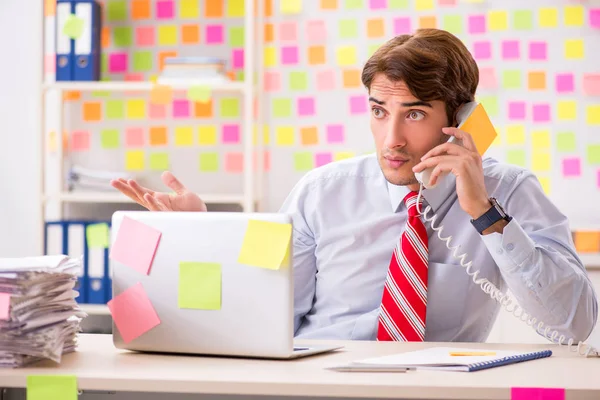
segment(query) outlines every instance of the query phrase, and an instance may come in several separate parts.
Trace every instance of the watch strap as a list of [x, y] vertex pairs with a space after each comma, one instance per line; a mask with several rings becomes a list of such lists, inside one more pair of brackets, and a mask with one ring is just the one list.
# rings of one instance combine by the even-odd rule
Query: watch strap
[[488, 228], [500, 220], [505, 218], [493, 204], [491, 204], [489, 209], [482, 215], [478, 218], [471, 221], [472, 224], [480, 234]]

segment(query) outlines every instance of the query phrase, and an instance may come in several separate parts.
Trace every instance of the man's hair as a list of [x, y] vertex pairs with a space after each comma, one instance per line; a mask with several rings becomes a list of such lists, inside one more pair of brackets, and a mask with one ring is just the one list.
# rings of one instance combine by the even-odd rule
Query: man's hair
[[449, 124], [453, 124], [455, 113], [460, 105], [467, 102], [473, 101], [479, 80], [479, 69], [471, 54], [463, 43], [455, 36], [445, 31], [436, 29], [419, 29], [412, 35], [402, 35], [394, 37], [377, 50], [366, 63], [362, 72], [362, 83], [370, 91], [372, 82], [376, 75], [380, 73], [385, 75], [391, 82], [403, 81], [414, 96], [423, 101], [441, 100], [445, 102]]

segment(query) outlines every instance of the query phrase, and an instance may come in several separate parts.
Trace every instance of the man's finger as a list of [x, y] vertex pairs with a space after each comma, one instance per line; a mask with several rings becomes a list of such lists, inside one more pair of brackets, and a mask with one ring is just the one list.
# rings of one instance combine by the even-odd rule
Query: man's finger
[[426, 153], [420, 160], [424, 160], [431, 157], [445, 154], [452, 155], [465, 155], [465, 153], [469, 151], [463, 147], [458, 145], [454, 143], [445, 143], [435, 147]]
[[452, 166], [447, 164], [448, 163], [439, 163], [433, 170], [430, 176], [430, 183], [431, 185], [435, 185], [440, 175], [444, 172], [449, 172], [452, 170]]
[[162, 175], [161, 177], [165, 185], [167, 186], [178, 194], [183, 194], [187, 192], [187, 190], [183, 184], [170, 172], [169, 171], [165, 171]]
[[154, 195], [154, 191], [151, 190], [143, 187], [138, 184], [135, 180], [131, 179], [127, 182], [131, 188], [136, 194], [140, 199], [144, 200], [146, 194], [150, 194], [152, 196]]
[[413, 167], [413, 172], [420, 172], [425, 169], [429, 168], [434, 167], [441, 163], [453, 163], [462, 158], [460, 157], [449, 155], [442, 155], [428, 158], [419, 163]]
[[143, 198], [140, 198], [128, 184], [124, 182], [120, 180], [115, 180], [111, 181], [111, 185], [125, 195], [135, 202], [141, 205], [147, 209], [147, 205]]
[[146, 193], [143, 198], [145, 199], [148, 204], [148, 208], [152, 211], [161, 211], [161, 209], [160, 205], [152, 195], [148, 193]]
[[475, 143], [471, 135], [466, 132], [454, 127], [446, 127], [442, 129], [444, 133], [453, 136], [462, 141], [462, 146], [467, 149], [473, 151], [477, 151]]

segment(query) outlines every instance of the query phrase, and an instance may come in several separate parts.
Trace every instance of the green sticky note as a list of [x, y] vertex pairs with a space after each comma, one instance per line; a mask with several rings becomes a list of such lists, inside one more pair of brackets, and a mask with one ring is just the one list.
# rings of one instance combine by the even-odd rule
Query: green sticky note
[[489, 117], [494, 117], [499, 115], [499, 106], [498, 97], [496, 96], [482, 96], [478, 97], [478, 99], [481, 104], [482, 104], [487, 113]]
[[407, 10], [409, 7], [409, 0], [389, 0], [388, 4], [388, 8], [390, 9], [397, 10]]
[[344, 19], [339, 21], [339, 34], [340, 38], [346, 39], [353, 38], [358, 38], [358, 24], [356, 19]]
[[521, 81], [521, 70], [503, 70], [503, 76], [502, 83], [504, 88], [509, 89], [520, 88], [522, 84]]
[[108, 97], [112, 94], [111, 93], [110, 91], [96, 90], [98, 91], [91, 91], [92, 98], [93, 97]]
[[101, 55], [101, 68], [102, 80], [108, 80], [111, 78], [107, 75], [108, 71], [108, 56], [104, 51]]
[[306, 171], [310, 170], [314, 168], [314, 159], [311, 152], [296, 152], [294, 155], [294, 164], [295, 170], [300, 171]]
[[84, 20], [72, 14], [70, 14], [67, 18], [63, 26], [63, 33], [72, 39], [78, 39], [83, 32], [84, 24]]
[[235, 98], [223, 98], [220, 102], [221, 117], [239, 117], [240, 111], [239, 99]]
[[514, 29], [521, 30], [533, 30], [533, 14], [531, 10], [516, 10], [513, 15], [513, 25]]
[[463, 20], [461, 15], [457, 15], [453, 14], [454, 15], [445, 15], [443, 19], [443, 29], [451, 33], [456, 34], [463, 34]]
[[596, 144], [592, 145], [588, 145], [587, 150], [587, 159], [589, 164], [596, 165], [600, 164], [600, 145]]
[[205, 103], [209, 101], [211, 97], [211, 90], [209, 86], [198, 85], [194, 85], [189, 88], [187, 94], [187, 98], [192, 101]]
[[268, 269], [278, 269], [289, 261], [289, 251], [291, 235], [291, 224], [281, 223], [259, 220], [250, 220], [248, 224], [238, 258], [238, 263]]
[[167, 170], [170, 168], [169, 163], [169, 157], [168, 153], [164, 152], [151, 153], [149, 158], [150, 170], [161, 171]]
[[571, 132], [559, 132], [557, 135], [557, 150], [561, 152], [572, 152], [576, 150], [576, 135]]
[[132, 28], [127, 26], [125, 27], [115, 27], [113, 30], [113, 39], [115, 47], [128, 47], [132, 45]]
[[76, 376], [64, 375], [28, 375], [26, 392], [27, 400], [77, 400], [78, 396], [77, 380]]
[[364, 7], [363, 0], [345, 0], [345, 8], [348, 10], [358, 9], [362, 9]]
[[526, 155], [525, 150], [519, 149], [510, 149], [512, 150], [507, 150], [506, 157], [507, 162], [518, 166], [525, 167], [526, 163]]
[[308, 85], [307, 82], [307, 76], [306, 72], [293, 71], [295, 72], [290, 72], [289, 79], [290, 89], [293, 90], [306, 90]]
[[107, 119], [122, 119], [124, 116], [124, 102], [121, 100], [108, 100], [105, 104], [106, 108], [105, 113]]
[[373, 44], [369, 44], [368, 47], [368, 55], [369, 57], [373, 55], [382, 45], [384, 43], [377, 43]]
[[179, 308], [209, 310], [217, 310], [221, 309], [221, 298], [222, 278], [221, 265], [217, 263], [195, 262], [180, 262], [179, 267], [178, 302]]
[[282, 118], [291, 117], [292, 111], [292, 104], [291, 99], [283, 98], [277, 98], [279, 99], [274, 99], [272, 104], [273, 116], [278, 118]]
[[134, 71], [139, 72], [147, 72], [153, 70], [153, 56], [152, 52], [148, 51], [137, 51], [133, 53], [133, 65]]
[[245, 33], [245, 31], [243, 27], [231, 27], [229, 30], [229, 46], [232, 47], [244, 47]]
[[107, 13], [108, 21], [122, 21], [127, 19], [127, 0], [109, 0], [107, 4]]
[[119, 147], [119, 130], [115, 129], [107, 129], [101, 131], [101, 144], [102, 148], [107, 149], [113, 149]]
[[104, 223], [94, 223], [86, 226], [86, 240], [88, 248], [108, 248], [109, 244], [109, 229], [108, 224]]
[[213, 172], [218, 171], [218, 154], [214, 152], [208, 153], [200, 153], [200, 171], [205, 172]]

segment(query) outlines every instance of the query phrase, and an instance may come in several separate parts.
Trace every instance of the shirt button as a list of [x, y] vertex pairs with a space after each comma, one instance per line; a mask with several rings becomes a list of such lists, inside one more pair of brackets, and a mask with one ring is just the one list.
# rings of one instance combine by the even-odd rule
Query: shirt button
[[512, 243], [508, 243], [506, 247], [508, 251], [512, 251], [514, 248], [514, 244]]
[[497, 251], [498, 254], [502, 254], [503, 252], [504, 251], [500, 248], [498, 248]]

